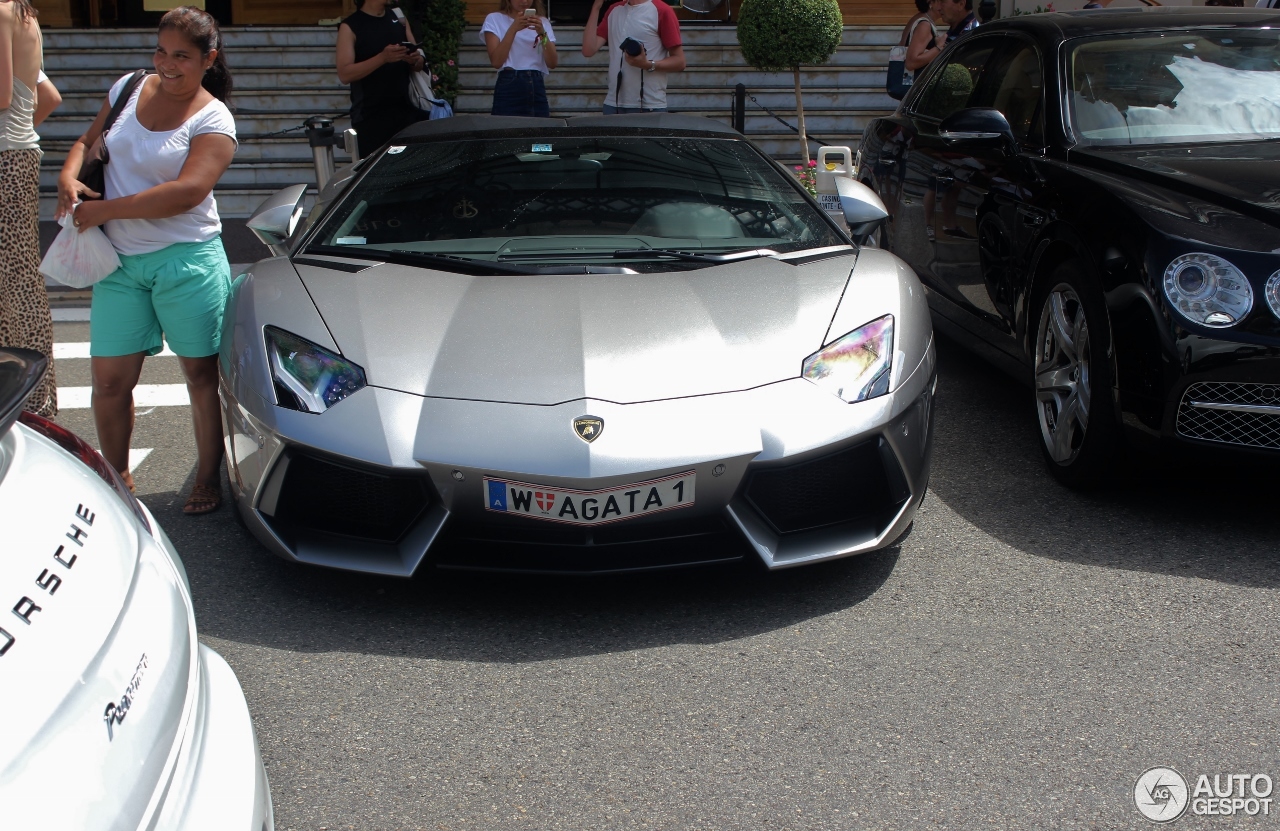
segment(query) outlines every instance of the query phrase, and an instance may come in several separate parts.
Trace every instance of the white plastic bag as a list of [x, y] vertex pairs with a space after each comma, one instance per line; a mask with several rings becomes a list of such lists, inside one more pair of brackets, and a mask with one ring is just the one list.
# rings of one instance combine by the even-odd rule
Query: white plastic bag
[[74, 212], [69, 212], [60, 222], [62, 229], [50, 246], [39, 266], [40, 273], [60, 283], [75, 288], [86, 288], [106, 277], [121, 265], [116, 251], [100, 227], [94, 227], [81, 232], [73, 225]]

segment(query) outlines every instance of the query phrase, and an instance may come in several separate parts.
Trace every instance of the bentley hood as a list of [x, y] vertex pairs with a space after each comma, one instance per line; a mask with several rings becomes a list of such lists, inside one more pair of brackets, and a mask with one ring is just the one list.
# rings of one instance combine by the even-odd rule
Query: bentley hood
[[[769, 258], [660, 274], [470, 276], [385, 263], [354, 273], [304, 264], [295, 266], [342, 354], [365, 369], [369, 384], [432, 397], [548, 405], [585, 398], [630, 403], [742, 390], [799, 376], [804, 358], [820, 348], [857, 258], [850, 253], [799, 266]], [[889, 310], [868, 311], [868, 320]]]
[[1141, 179], [1163, 187], [1207, 200], [1275, 225], [1280, 225], [1280, 143], [1259, 141], [1214, 144], [1202, 146], [1095, 147], [1071, 153], [1073, 161]]

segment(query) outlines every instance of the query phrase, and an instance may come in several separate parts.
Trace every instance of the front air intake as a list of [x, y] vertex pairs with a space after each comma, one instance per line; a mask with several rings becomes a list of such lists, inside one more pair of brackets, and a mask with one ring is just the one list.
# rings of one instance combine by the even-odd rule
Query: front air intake
[[324, 533], [391, 543], [399, 541], [429, 505], [431, 500], [424, 475], [383, 473], [355, 467], [304, 454], [296, 454], [289, 461], [272, 524]]
[[887, 525], [908, 495], [899, 468], [887, 472], [886, 464], [897, 466], [896, 460], [877, 438], [824, 457], [782, 467], [757, 469], [750, 474], [745, 496], [754, 509], [781, 535], [850, 522], [868, 523], [880, 528]]

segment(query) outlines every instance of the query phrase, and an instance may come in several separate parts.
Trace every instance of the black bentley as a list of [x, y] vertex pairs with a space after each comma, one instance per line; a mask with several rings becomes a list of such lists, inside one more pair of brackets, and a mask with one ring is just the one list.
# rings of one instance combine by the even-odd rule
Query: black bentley
[[1033, 383], [1043, 448], [1053, 474], [1069, 485], [1097, 482], [1124, 445], [1162, 450], [1192, 446], [1280, 462], [1280, 12], [1202, 8], [1081, 11], [1020, 16], [983, 26], [952, 44], [921, 76], [895, 113], [868, 126], [859, 151], [858, 177], [880, 194], [891, 216], [881, 230], [881, 243], [913, 266], [926, 287], [936, 327]]

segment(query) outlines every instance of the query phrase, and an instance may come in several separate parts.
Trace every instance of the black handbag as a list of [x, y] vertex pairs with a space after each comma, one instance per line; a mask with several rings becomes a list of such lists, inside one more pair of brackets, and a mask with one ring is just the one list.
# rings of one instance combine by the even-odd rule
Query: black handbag
[[103, 126], [101, 134], [94, 144], [87, 152], [77, 178], [83, 184], [94, 192], [100, 194], [99, 198], [105, 197], [105, 165], [109, 163], [109, 154], [105, 141], [106, 135], [128, 103], [137, 87], [145, 78], [148, 73], [145, 69], [139, 69], [131, 76], [109, 112]]
[[909, 90], [914, 80], [914, 73], [905, 68], [905, 59], [908, 46], [916, 27], [921, 23], [927, 22], [927, 18], [919, 18], [911, 26], [909, 31], [904, 31], [900, 40], [900, 44], [890, 49], [886, 78], [886, 93], [895, 100], [901, 100]]

